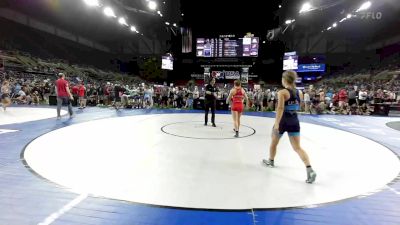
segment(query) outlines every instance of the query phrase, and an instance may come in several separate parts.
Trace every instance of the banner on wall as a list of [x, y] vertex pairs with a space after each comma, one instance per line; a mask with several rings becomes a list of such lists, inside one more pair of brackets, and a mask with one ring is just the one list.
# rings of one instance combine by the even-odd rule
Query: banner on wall
[[229, 71], [223, 70], [221, 71], [212, 71], [212, 74], [214, 74], [216, 79], [222, 79], [231, 80], [240, 79], [240, 72], [238, 71]]
[[200, 80], [204, 79], [204, 74], [191, 74], [191, 78], [198, 80]]
[[299, 64], [298, 67], [297, 72], [325, 72], [326, 68], [325, 64]]
[[[243, 72], [241, 75], [240, 71], [234, 71], [236, 70], [230, 71], [223, 70], [221, 71], [215, 71], [209, 72], [209, 69], [207, 73], [205, 69], [205, 73], [203, 74], [193, 73], [189, 76], [192, 78], [198, 80], [204, 79], [208, 79], [210, 76], [216, 79], [217, 80], [234, 80], [238, 79], [240, 80], [243, 75]], [[256, 79], [259, 78], [259, 75], [255, 74], [247, 74], [247, 79], [250, 80]]]

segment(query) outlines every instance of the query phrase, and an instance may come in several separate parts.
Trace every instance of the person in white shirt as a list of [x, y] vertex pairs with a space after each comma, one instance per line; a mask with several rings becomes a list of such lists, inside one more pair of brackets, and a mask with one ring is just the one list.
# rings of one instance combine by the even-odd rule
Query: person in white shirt
[[365, 88], [362, 88], [360, 92], [359, 93], [358, 100], [359, 106], [361, 106], [365, 104], [366, 104], [367, 99], [368, 95], [367, 90], [366, 92]]
[[152, 108], [153, 104], [153, 95], [154, 91], [153, 91], [152, 87], [151, 87], [147, 85], [146, 84], [144, 91], [144, 95], [143, 108]]
[[195, 88], [193, 92], [193, 99], [198, 99], [200, 95], [199, 96], [199, 91], [197, 86], [195, 86]]
[[21, 90], [18, 92], [18, 96], [21, 97], [26, 97], [26, 93], [22, 90]]
[[17, 95], [18, 97], [16, 98], [18, 103], [23, 103], [23, 104], [27, 103], [27, 96], [25, 92], [21, 89], [18, 93]]

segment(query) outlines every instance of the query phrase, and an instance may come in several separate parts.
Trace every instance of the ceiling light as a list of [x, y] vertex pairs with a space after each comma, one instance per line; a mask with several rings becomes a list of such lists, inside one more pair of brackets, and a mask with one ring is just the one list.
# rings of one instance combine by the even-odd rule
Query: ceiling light
[[331, 26], [336, 27], [337, 27], [337, 23], [335, 23]]
[[105, 7], [103, 11], [106, 16], [111, 17], [116, 17], [116, 16], [113, 10], [109, 7]]
[[157, 3], [153, 1], [149, 1], [148, 3], [148, 7], [152, 10], [155, 10], [157, 7]]
[[312, 10], [312, 5], [308, 2], [307, 2], [303, 4], [299, 12], [300, 13], [304, 13]]
[[129, 25], [127, 23], [125, 19], [126, 18], [120, 17], [118, 21], [119, 23], [119, 24], [127, 26]]
[[131, 26], [130, 29], [130, 30], [134, 32], [137, 31], [136, 27], [135, 26]]
[[84, 0], [85, 3], [89, 6], [100, 6], [100, 4], [98, 0]]
[[366, 10], [370, 8], [372, 4], [370, 1], [366, 1], [368, 2], [363, 3], [360, 7], [356, 12], [362, 11]]
[[166, 25], [170, 25], [170, 23], [169, 22], [165, 22]]

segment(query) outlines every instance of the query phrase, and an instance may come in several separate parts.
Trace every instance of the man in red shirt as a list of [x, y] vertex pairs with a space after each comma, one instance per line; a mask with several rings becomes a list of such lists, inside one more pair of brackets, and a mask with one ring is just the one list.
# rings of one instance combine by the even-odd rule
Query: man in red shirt
[[69, 89], [69, 87], [68, 83], [65, 79], [65, 75], [63, 73], [59, 73], [59, 78], [56, 82], [56, 86], [57, 104], [57, 119], [61, 119], [60, 111], [61, 111], [62, 104], [67, 104], [70, 117], [71, 118], [73, 117], [73, 113], [71, 101], [73, 100], [73, 97]]
[[73, 85], [72, 88], [72, 94], [74, 97], [78, 97], [79, 91], [79, 87], [80, 86], [76, 85], [71, 84]]
[[345, 89], [341, 89], [338, 94], [339, 102], [339, 108], [342, 110], [346, 105], [348, 96], [347, 95], [347, 91]]
[[79, 82], [78, 91], [79, 101], [80, 105], [79, 109], [87, 108], [86, 107], [86, 98], [85, 100], [86, 89], [82, 81]]

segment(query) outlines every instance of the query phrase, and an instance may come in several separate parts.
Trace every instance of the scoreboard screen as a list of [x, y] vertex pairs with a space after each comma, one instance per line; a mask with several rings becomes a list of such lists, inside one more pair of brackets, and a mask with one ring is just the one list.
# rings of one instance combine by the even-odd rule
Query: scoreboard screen
[[199, 57], [258, 57], [259, 41], [259, 37], [245, 37], [243, 38], [196, 38], [196, 56]]

